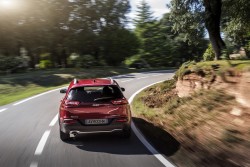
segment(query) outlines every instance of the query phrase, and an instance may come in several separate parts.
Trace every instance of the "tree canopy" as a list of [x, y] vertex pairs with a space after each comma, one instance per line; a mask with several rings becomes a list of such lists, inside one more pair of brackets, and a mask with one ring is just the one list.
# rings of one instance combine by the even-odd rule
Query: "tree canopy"
[[[115, 65], [120, 64], [125, 57], [133, 55], [135, 51], [134, 47], [129, 48], [123, 47], [125, 43], [135, 43], [136, 41], [133, 33], [125, 29], [127, 21], [126, 15], [130, 10], [129, 0], [94, 0], [74, 0], [70, 1], [66, 0], [42, 0], [28, 0], [26, 1], [20, 2], [20, 10], [14, 11], [16, 12], [0, 10], [0, 20], [1, 24], [0, 33], [1, 38], [0, 45], [0, 54], [8, 56], [9, 55], [13, 55], [18, 56], [20, 53], [20, 48], [25, 48], [31, 60], [30, 64], [33, 68], [39, 61], [39, 54], [46, 52], [50, 53], [49, 59], [53, 62], [53, 66], [67, 66], [67, 58], [70, 53], [75, 52], [83, 56], [88, 54], [93, 56], [97, 59], [100, 58], [104, 58], [109, 65], [111, 61], [105, 59], [112, 57], [122, 57], [119, 59], [114, 59], [119, 62], [114, 62]], [[123, 54], [119, 54], [109, 51], [112, 47], [105, 42], [112, 40], [119, 49]], [[127, 34], [126, 38], [118, 41], [119, 37], [122, 33]]]
[[[202, 29], [206, 28], [207, 29], [212, 47], [215, 52], [215, 59], [219, 59], [222, 53], [222, 50], [226, 48], [225, 44], [221, 36], [222, 31], [229, 38], [236, 43], [240, 45], [245, 45], [246, 41], [249, 35], [249, 27], [250, 19], [249, 13], [250, 5], [248, 0], [198, 0], [187, 1], [185, 0], [172, 0], [168, 6], [171, 10], [171, 18], [174, 23], [173, 29], [178, 32], [186, 33], [187, 40], [194, 41], [194, 39], [202, 33]], [[223, 27], [223, 29], [220, 28]]]

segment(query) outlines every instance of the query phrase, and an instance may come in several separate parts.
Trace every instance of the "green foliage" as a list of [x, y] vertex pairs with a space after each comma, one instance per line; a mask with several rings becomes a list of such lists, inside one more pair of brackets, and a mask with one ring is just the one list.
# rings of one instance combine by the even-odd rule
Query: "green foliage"
[[179, 33], [183, 33], [184, 35], [184, 40], [189, 42], [190, 43], [197, 44], [197, 40], [195, 39], [199, 38], [204, 37], [205, 30], [204, 17], [203, 19], [204, 9], [203, 2], [199, 0], [188, 1], [180, 0], [171, 0], [168, 6], [171, 10], [170, 15], [170, 19], [173, 23], [172, 27], [174, 32]]
[[40, 55], [40, 60], [50, 60], [51, 58], [51, 54], [49, 53], [44, 53]]
[[52, 63], [51, 60], [41, 60], [39, 63], [39, 68], [43, 69], [47, 69], [52, 67]]
[[175, 23], [173, 27], [174, 31], [180, 33], [184, 33], [187, 40], [192, 43], [197, 44], [196, 38], [204, 37], [205, 33], [205, 28], [207, 29], [211, 43], [215, 52], [215, 60], [220, 59], [221, 53], [222, 55], [222, 50], [226, 47], [224, 42], [221, 37], [220, 27], [221, 19], [222, 6], [223, 0], [211, 0], [207, 1], [197, 0], [188, 1], [184, 0], [171, 0], [169, 6], [171, 10], [170, 15], [171, 20]]
[[245, 46], [250, 37], [250, 33], [249, 35], [250, 29], [250, 14], [249, 10], [250, 2], [249, 0], [226, 0], [228, 1], [223, 1], [223, 22], [222, 27], [223, 25], [223, 31], [225, 34], [226, 38], [228, 38], [234, 44], [238, 46]]
[[24, 69], [28, 67], [28, 63], [29, 59], [25, 56], [22, 57], [18, 56], [1, 56], [0, 54], [0, 71], [8, 71], [13, 72], [17, 71], [17, 70], [22, 68]]
[[121, 30], [120, 28], [116, 29], [110, 29], [108, 28], [103, 31], [101, 35], [102, 40], [106, 42], [103, 45], [103, 57], [109, 66], [110, 65], [117, 66], [121, 64], [126, 58], [135, 54], [138, 52], [139, 43], [138, 39], [133, 32], [130, 32], [130, 31], [123, 28]]
[[141, 55], [139, 54], [135, 54], [137, 55], [134, 55], [130, 57], [129, 57], [124, 61], [125, 65], [129, 66], [135, 62], [141, 59]]
[[[136, 45], [132, 42], [131, 35], [123, 30], [124, 35], [118, 40], [119, 33], [117, 31], [124, 28], [127, 21], [127, 14], [130, 8], [129, 1], [125, 0], [122, 1], [118, 0], [105, 1], [101, 0], [90, 1], [86, 0], [80, 1], [44, 0], [42, 1], [28, 1], [22, 2], [23, 6], [14, 13], [6, 10], [0, 10], [0, 19], [1, 25], [0, 34], [1, 38], [0, 45], [0, 53], [7, 56], [17, 54], [20, 48], [25, 48], [31, 61], [30, 64], [32, 68], [39, 63], [39, 59], [33, 57], [42, 53], [50, 53], [50, 58], [41, 58], [40, 60], [51, 60], [53, 65], [57, 65], [61, 67], [67, 67], [68, 57], [71, 53], [75, 52], [81, 55], [93, 55], [97, 61], [107, 59], [112, 66], [112, 57], [122, 57], [114, 61], [116, 65], [126, 57], [135, 54], [135, 49]], [[115, 49], [108, 45], [107, 44], [107, 40], [111, 40], [112, 44], [119, 48]], [[124, 42], [123, 40], [127, 35], [129, 36]], [[116, 50], [120, 51], [119, 53], [113, 54]], [[115, 35], [112, 34], [114, 29], [116, 33]]]
[[144, 28], [145, 24], [150, 23], [155, 21], [154, 16], [153, 18], [153, 13], [150, 8], [150, 7], [145, 0], [142, 0], [140, 4], [137, 6], [138, 10], [137, 11], [137, 16], [135, 20], [134, 18], [134, 22], [136, 26], [136, 31], [140, 32], [140, 29], [143, 28]]
[[75, 53], [73, 53], [68, 57], [67, 62], [70, 67], [76, 67], [76, 65], [79, 59], [79, 55]]
[[250, 40], [249, 40], [245, 47], [246, 54], [249, 59], [250, 57]]
[[169, 91], [175, 88], [176, 86], [176, 80], [175, 79], [171, 79], [171, 80], [164, 81], [160, 86], [161, 90], [164, 91]]
[[212, 48], [212, 46], [213, 45], [209, 44], [207, 49], [206, 50], [203, 55], [203, 60], [206, 61], [210, 61], [214, 60], [215, 56], [215, 54]]
[[197, 64], [196, 63], [195, 61], [187, 61], [186, 63], [185, 61], [177, 71], [175, 74], [175, 79], [179, 79], [178, 78], [182, 79], [183, 77], [184, 76], [191, 73], [192, 71], [191, 72], [190, 67], [191, 67]]
[[75, 63], [75, 67], [82, 68], [87, 68], [96, 64], [95, 58], [91, 55], [83, 55], [78, 57], [75, 59], [76, 65]]
[[[140, 46], [140, 58], [146, 60], [150, 66], [154, 67], [155, 66], [179, 66], [183, 62], [189, 60], [201, 60], [200, 56], [205, 50], [204, 46], [206, 45], [207, 41], [203, 39], [203, 36], [196, 37], [196, 44], [187, 42], [185, 34], [181, 33], [175, 33], [171, 30], [174, 24], [170, 18], [170, 14], [165, 14], [163, 18], [159, 21], [152, 20], [152, 13], [149, 8], [143, 7], [145, 8], [139, 8], [136, 22], [135, 20], [136, 27], [135, 31], [140, 40], [141, 45]], [[142, 2], [141, 6], [146, 5], [145, 2]]]
[[53, 65], [51, 60], [51, 56], [52, 57], [50, 53], [44, 53], [40, 55], [39, 68], [42, 69], [47, 69], [52, 67]]

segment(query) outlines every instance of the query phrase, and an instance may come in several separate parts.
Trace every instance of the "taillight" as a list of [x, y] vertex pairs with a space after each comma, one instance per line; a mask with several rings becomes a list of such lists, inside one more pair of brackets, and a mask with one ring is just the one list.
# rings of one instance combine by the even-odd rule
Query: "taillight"
[[117, 117], [116, 122], [127, 122], [128, 121], [127, 117], [123, 117], [125, 118], [118, 118]]
[[70, 119], [63, 119], [63, 123], [70, 124], [78, 122], [76, 121], [78, 120]]
[[60, 115], [60, 123], [64, 123], [69, 124], [75, 123], [78, 121], [76, 120], [71, 118], [72, 116], [69, 111], [65, 110], [61, 110]]
[[128, 101], [125, 99], [120, 99], [116, 100], [112, 100], [111, 103], [115, 105], [119, 105], [128, 104]]
[[66, 100], [65, 102], [66, 106], [77, 106], [81, 103], [78, 101], [74, 101]]

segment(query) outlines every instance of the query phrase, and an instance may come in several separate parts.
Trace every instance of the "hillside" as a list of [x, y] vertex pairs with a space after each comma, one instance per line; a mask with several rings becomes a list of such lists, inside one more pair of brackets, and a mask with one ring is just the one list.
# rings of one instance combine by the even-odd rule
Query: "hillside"
[[225, 62], [194, 63], [192, 62], [185, 64], [177, 71], [175, 79], [150, 87], [138, 95], [133, 103], [133, 111], [135, 114], [135, 121], [139, 127], [156, 146], [160, 151], [170, 158], [173, 162], [179, 166], [225, 166], [229, 167], [244, 166], [250, 166], [250, 160], [248, 155], [250, 155], [250, 115], [250, 74], [249, 69], [250, 65], [248, 61], [236, 61], [229, 64]]

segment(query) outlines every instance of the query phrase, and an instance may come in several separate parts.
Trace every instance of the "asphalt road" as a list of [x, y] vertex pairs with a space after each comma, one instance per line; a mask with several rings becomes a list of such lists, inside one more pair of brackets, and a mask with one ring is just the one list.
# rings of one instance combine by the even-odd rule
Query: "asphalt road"
[[[77, 167], [83, 166], [90, 167], [157, 167], [164, 166], [144, 145], [133, 133], [130, 139], [121, 139], [119, 136], [110, 134], [86, 135], [77, 138], [77, 139], [67, 143], [61, 141], [59, 137], [59, 129], [56, 114], [57, 116], [60, 101], [64, 95], [60, 94], [58, 90], [53, 91], [14, 103], [0, 107], [0, 167], [59, 167], [68, 167], [72, 166]], [[173, 75], [173, 71], [169, 70], [169, 71], [148, 72], [140, 73], [135, 73], [113, 77], [120, 85], [126, 89], [124, 93], [128, 99], [138, 90], [146, 86], [159, 81], [170, 79]]]

